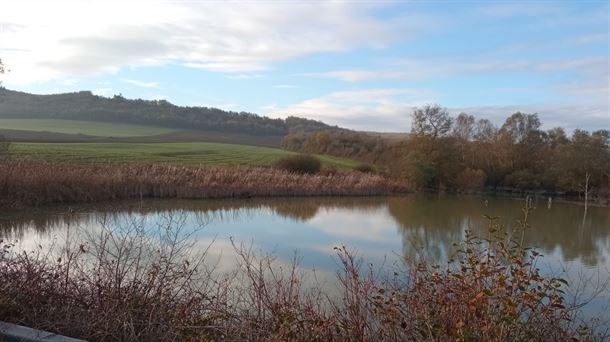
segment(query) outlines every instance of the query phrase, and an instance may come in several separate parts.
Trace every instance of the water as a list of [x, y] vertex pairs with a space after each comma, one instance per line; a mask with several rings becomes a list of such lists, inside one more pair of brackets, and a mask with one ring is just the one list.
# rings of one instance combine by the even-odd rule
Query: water
[[[182, 223], [187, 230], [197, 230], [193, 238], [200, 249], [209, 248], [209, 253], [221, 268], [231, 269], [237, 259], [230, 242], [242, 243], [258, 251], [275, 255], [279, 264], [290, 263], [296, 251], [303, 269], [315, 269], [316, 277], [331, 284], [338, 266], [333, 247], [344, 245], [375, 267], [395, 263], [404, 258], [422, 258], [443, 264], [452, 253], [454, 243], [462, 239], [466, 228], [471, 228], [476, 234], [485, 234], [488, 221], [482, 215], [499, 216], [499, 221], [510, 230], [522, 216], [523, 201], [507, 198], [487, 198], [458, 196], [414, 195], [399, 197], [348, 198], [310, 198], [219, 200], [159, 200], [139, 202], [128, 202], [68, 208], [60, 208], [4, 214], [0, 215], [0, 238], [7, 240], [18, 240], [17, 248], [32, 249], [36, 246], [61, 241], [78, 229], [94, 232], [103, 226], [112, 227], [140, 224], [148, 227]], [[602, 207], [590, 207], [585, 216], [583, 205], [555, 202], [549, 209], [545, 197], [534, 201], [536, 208], [530, 215], [531, 228], [527, 229], [523, 238], [526, 245], [538, 248], [545, 255], [539, 265], [544, 272], [564, 277], [573, 284], [599, 287], [599, 282], [610, 277], [610, 209]], [[606, 291], [586, 309], [591, 313], [603, 311], [610, 292]]]

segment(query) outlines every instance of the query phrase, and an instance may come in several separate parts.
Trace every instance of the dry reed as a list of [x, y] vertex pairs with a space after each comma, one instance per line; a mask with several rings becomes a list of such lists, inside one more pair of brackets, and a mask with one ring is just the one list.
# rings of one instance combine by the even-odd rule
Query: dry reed
[[380, 176], [353, 172], [319, 175], [303, 175], [270, 168], [191, 167], [162, 164], [136, 164], [114, 165], [87, 164], [60, 162], [43, 162], [16, 160], [0, 162], [0, 208], [13, 208], [59, 204], [85, 203], [121, 199], [156, 198], [181, 198], [185, 199], [247, 197], [296, 196], [357, 196], [380, 195], [408, 191], [404, 185]]

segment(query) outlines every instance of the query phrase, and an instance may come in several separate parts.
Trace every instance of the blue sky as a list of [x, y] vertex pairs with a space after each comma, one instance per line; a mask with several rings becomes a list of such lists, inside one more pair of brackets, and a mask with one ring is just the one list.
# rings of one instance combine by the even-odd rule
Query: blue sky
[[305, 2], [289, 1], [8, 1], [0, 0], [0, 57], [11, 71], [1, 78], [7, 88], [37, 93], [53, 93], [88, 90], [105, 97], [120, 93], [129, 98], [164, 99], [179, 105], [213, 106], [229, 110], [253, 112], [273, 117], [303, 116], [359, 130], [409, 131], [412, 107], [428, 103], [439, 103], [455, 114], [464, 111], [500, 124], [514, 111], [538, 112], [546, 128], [560, 125], [570, 129], [610, 129], [610, 1], [313, 1]]

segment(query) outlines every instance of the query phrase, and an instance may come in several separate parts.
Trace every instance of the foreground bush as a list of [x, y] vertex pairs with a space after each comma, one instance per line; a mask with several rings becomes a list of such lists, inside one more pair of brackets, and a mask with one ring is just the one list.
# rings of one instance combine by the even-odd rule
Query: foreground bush
[[355, 170], [364, 173], [373, 173], [376, 171], [375, 167], [369, 164], [359, 164], [353, 169]]
[[79, 241], [68, 242], [58, 253], [41, 247], [33, 252], [21, 253], [5, 242], [0, 250], [0, 319], [94, 341], [166, 341], [237, 340], [260, 341], [402, 341], [406, 340], [497, 341], [571, 341], [575, 339], [595, 340], [605, 337], [591, 335], [587, 328], [575, 326], [575, 310], [566, 304], [563, 293], [567, 286], [564, 280], [541, 275], [535, 266], [540, 254], [520, 246], [518, 234], [509, 236], [491, 220], [489, 238], [468, 237], [459, 244], [456, 258], [443, 266], [424, 263], [408, 264], [389, 273], [366, 267], [346, 247], [336, 247], [340, 269], [338, 276], [339, 296], [329, 296], [316, 285], [306, 285], [306, 277], [295, 262], [290, 266], [280, 266], [270, 257], [258, 255], [242, 245], [233, 244], [238, 263], [234, 271], [220, 272], [206, 262], [205, 248], [199, 254], [189, 235], [181, 232], [180, 219], [169, 221], [154, 234], [136, 225], [116, 230], [104, 229]]
[[35, 162], [31, 161], [9, 161], [0, 164], [0, 208], [13, 208], [57, 204], [84, 203], [121, 199], [158, 198], [208, 198], [290, 196], [308, 196], [325, 195], [356, 196], [381, 195], [408, 191], [404, 185], [379, 176], [353, 172], [318, 175], [299, 174], [268, 168], [239, 169], [226, 167], [190, 167], [161, 164], [149, 165], [136, 164], [116, 165]]
[[315, 174], [321, 171], [321, 163], [319, 159], [313, 156], [309, 155], [295, 155], [281, 158], [276, 164], [276, 168], [283, 170], [293, 173], [306, 174]]

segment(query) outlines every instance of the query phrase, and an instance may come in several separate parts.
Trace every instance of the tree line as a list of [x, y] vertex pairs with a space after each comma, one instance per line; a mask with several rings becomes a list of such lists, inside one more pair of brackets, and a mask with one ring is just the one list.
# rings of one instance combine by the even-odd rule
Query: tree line
[[225, 111], [217, 108], [201, 107], [177, 106], [165, 100], [155, 100], [127, 99], [121, 95], [116, 95], [110, 98], [95, 95], [88, 91], [50, 95], [37, 95], [0, 88], [0, 118], [35, 118], [101, 121], [118, 122], [162, 126], [178, 128], [240, 133], [255, 135], [270, 135], [283, 136], [292, 132], [309, 132], [321, 130], [336, 131], [343, 130], [335, 126], [330, 126], [318, 121], [295, 117], [289, 117], [285, 119], [275, 119], [246, 112]]
[[576, 128], [569, 136], [561, 126], [544, 131], [538, 114], [514, 113], [499, 127], [487, 119], [477, 119], [472, 115], [461, 113], [455, 118], [451, 117], [447, 110], [437, 105], [427, 105], [413, 110], [411, 136], [397, 143], [354, 132], [319, 132], [311, 134], [288, 135], [282, 144], [288, 149], [311, 153], [323, 153], [376, 163], [390, 175], [407, 181], [413, 188], [439, 190], [480, 191], [485, 189], [502, 190], [545, 190], [555, 192], [588, 193], [592, 190], [605, 195], [610, 191], [610, 131], [603, 129], [590, 132]]
[[387, 152], [391, 145], [388, 141], [377, 136], [366, 134], [368, 133], [343, 130], [345, 131], [337, 131], [297, 132], [286, 135], [282, 141], [282, 147], [292, 151], [313, 154], [326, 154], [353, 159], [372, 164], [383, 164], [386, 162]]

